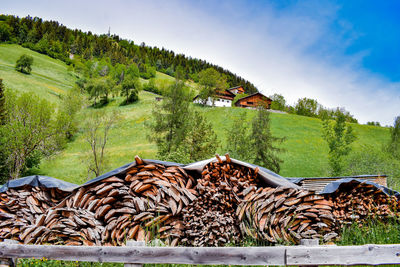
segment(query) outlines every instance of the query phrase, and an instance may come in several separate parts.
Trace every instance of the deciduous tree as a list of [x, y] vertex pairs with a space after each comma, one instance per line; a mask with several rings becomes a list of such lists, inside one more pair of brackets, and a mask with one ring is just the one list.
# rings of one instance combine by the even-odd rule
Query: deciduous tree
[[336, 176], [341, 175], [343, 169], [344, 163], [344, 157], [350, 153], [351, 149], [351, 144], [357, 139], [350, 124], [346, 124], [346, 119], [345, 115], [341, 112], [337, 112], [335, 121], [333, 122], [327, 119], [323, 120], [323, 136], [329, 147], [329, 152], [328, 157], [332, 175]]
[[208, 98], [211, 98], [213, 102], [214, 101], [213, 99], [217, 91], [220, 90], [222, 91], [226, 89], [228, 85], [227, 80], [225, 75], [221, 74], [213, 68], [207, 68], [199, 73], [199, 83], [201, 87], [200, 94], [200, 96], [199, 96], [203, 103], [203, 105], [207, 102]]
[[125, 96], [126, 98], [125, 102], [122, 104], [129, 104], [134, 102], [138, 100], [138, 94], [141, 88], [141, 85], [138, 78], [134, 78], [128, 77], [122, 82], [121, 87], [121, 95]]
[[83, 124], [84, 137], [87, 143], [90, 147], [90, 153], [87, 165], [88, 173], [88, 179], [92, 173], [97, 177], [103, 172], [106, 164], [106, 150], [105, 150], [109, 135], [110, 130], [115, 124], [118, 121], [119, 117], [118, 113], [114, 112], [110, 113], [107, 113], [103, 110], [95, 110], [87, 113], [86, 119]]
[[272, 101], [271, 105], [271, 109], [275, 110], [279, 110], [284, 111], [286, 110], [286, 101], [284, 97], [281, 95], [276, 93], [271, 96], [270, 97]]
[[391, 137], [389, 142], [388, 149], [389, 153], [390, 153], [395, 157], [399, 159], [400, 159], [400, 116], [396, 117], [394, 125], [394, 126], [390, 128], [390, 133]]
[[20, 72], [23, 73], [29, 74], [31, 72], [32, 68], [33, 61], [33, 57], [32, 57], [28, 55], [24, 54], [17, 60], [16, 64], [15, 69]]
[[18, 96], [9, 91], [6, 93], [6, 99], [7, 117], [6, 124], [2, 127], [5, 134], [5, 150], [7, 154], [7, 164], [9, 168], [11, 178], [14, 179], [20, 176], [21, 172], [25, 169], [28, 160], [31, 156], [40, 154], [47, 155], [56, 150], [57, 146], [56, 140], [59, 136], [64, 134], [60, 127], [64, 126], [58, 122], [54, 107], [47, 101], [31, 93], [25, 93]]
[[307, 98], [300, 98], [302, 99], [298, 99], [298, 101], [294, 109], [296, 114], [306, 116], [313, 117], [317, 116], [317, 113], [318, 103], [316, 100]]

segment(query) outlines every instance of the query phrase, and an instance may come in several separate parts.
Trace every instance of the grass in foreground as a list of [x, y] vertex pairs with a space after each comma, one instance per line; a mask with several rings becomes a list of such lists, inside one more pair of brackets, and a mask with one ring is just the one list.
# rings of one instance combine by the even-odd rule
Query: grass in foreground
[[379, 221], [373, 219], [367, 220], [364, 224], [360, 225], [355, 223], [346, 227], [342, 230], [342, 239], [336, 244], [341, 245], [353, 245], [376, 244], [400, 244], [400, 218], [391, 218], [385, 222]]

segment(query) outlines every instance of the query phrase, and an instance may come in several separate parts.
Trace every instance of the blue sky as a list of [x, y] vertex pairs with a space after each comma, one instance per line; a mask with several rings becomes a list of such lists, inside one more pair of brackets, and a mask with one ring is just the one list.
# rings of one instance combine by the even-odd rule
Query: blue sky
[[180, 0], [160, 1], [129, 1], [125, 0], [107, 1], [102, 0], [94, 1], [54, 1], [46, 0], [28, 1], [2, 0], [2, 12], [22, 16], [30, 15], [56, 20], [69, 27], [97, 33], [105, 33], [111, 26], [111, 32], [125, 38], [155, 46], [164, 47], [189, 56], [205, 59], [228, 69], [253, 82], [261, 92], [267, 95], [278, 93], [283, 94], [290, 104], [294, 104], [299, 97], [308, 97], [316, 99], [323, 105], [329, 107], [344, 107], [363, 123], [367, 121], [379, 121], [385, 125], [392, 125], [395, 117], [400, 115], [400, 25], [400, 1], [363, 1], [359, 0], [345, 1], [210, 1], [184, 1]]
[[[360, 53], [364, 55], [360, 63], [362, 67], [367, 69], [374, 73], [380, 74], [391, 81], [400, 82], [400, 1], [359, 1], [353, 0], [349, 1], [337, 2], [337, 16], [331, 23], [329, 29], [331, 33], [341, 37], [346, 45], [340, 47], [346, 55], [356, 55]], [[319, 47], [315, 47], [317, 51]]]

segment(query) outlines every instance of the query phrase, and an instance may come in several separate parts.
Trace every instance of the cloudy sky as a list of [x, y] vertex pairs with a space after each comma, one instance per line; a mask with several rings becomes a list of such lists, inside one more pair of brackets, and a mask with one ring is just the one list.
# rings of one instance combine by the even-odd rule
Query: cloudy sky
[[393, 125], [394, 117], [400, 115], [400, 15], [400, 1], [381, 1], [356, 0], [348, 1], [260, 1], [182, 1], [178, 0], [158, 1], [132, 1], [116, 0], [78, 1], [74, 0], [64, 1], [42, 0], [28, 1], [2, 0], [1, 13], [23, 16], [29, 15], [57, 21], [71, 28], [77, 28], [95, 33], [106, 33], [110, 27], [112, 33], [139, 43], [144, 42], [148, 45], [162, 47], [194, 57], [200, 58], [228, 69], [254, 83], [261, 92], [267, 95], [279, 93], [285, 96], [289, 103], [293, 104], [301, 97], [309, 97], [328, 107], [344, 107], [354, 115], [362, 123], [369, 121], [378, 121], [385, 125]]

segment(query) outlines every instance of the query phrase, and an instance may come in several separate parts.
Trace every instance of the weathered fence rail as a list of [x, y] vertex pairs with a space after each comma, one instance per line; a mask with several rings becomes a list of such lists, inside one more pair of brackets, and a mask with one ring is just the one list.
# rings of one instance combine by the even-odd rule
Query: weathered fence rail
[[84, 246], [27, 245], [13, 244], [2, 242], [0, 246], [0, 258], [4, 259], [27, 258], [44, 258], [58, 260], [100, 262], [111, 262], [124, 263], [128, 266], [135, 266], [148, 263], [195, 264], [219, 265], [221, 264], [232, 265], [355, 265], [400, 264], [400, 244], [390, 245], [335, 246], [286, 246], [264, 247], [147, 247], [140, 244], [131, 243], [124, 247]]

